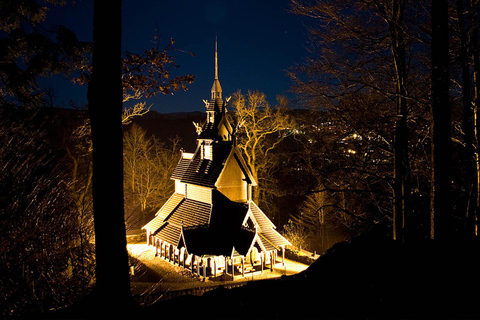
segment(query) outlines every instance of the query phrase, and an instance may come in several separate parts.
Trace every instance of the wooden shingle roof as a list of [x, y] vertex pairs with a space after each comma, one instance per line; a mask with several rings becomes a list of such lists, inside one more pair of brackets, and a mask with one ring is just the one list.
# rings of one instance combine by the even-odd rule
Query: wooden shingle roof
[[217, 137], [218, 133], [217, 123], [206, 122], [202, 128], [202, 130], [198, 137], [198, 139], [214, 139]]
[[214, 155], [212, 160], [206, 159], [202, 159], [198, 150], [186, 169], [183, 173], [181, 180], [182, 183], [188, 183], [211, 188], [215, 187], [215, 184], [225, 165], [225, 163], [232, 149], [232, 142], [224, 142], [213, 146], [213, 153]]
[[159, 229], [164, 223], [166, 217], [173, 212], [173, 211], [184, 199], [184, 195], [176, 193], [174, 193], [157, 212], [154, 218], [141, 229], [145, 229], [155, 231]]
[[208, 224], [210, 217], [211, 209], [211, 205], [206, 203], [201, 202], [190, 199], [185, 199], [183, 195], [179, 194], [174, 194], [164, 205], [158, 212], [156, 217], [143, 227], [143, 229], [147, 229], [152, 231], [156, 234], [168, 224], [180, 228], [182, 225], [188, 227]]
[[157, 231], [157, 232], [153, 234], [165, 241], [177, 247], [180, 241], [182, 230], [182, 228], [173, 224], [166, 222]]
[[269, 251], [273, 250], [272, 245], [277, 251], [281, 246], [286, 245], [291, 245], [291, 243], [287, 240], [275, 230], [271, 228], [270, 228], [264, 232], [259, 232], [259, 235], [261, 239], [262, 243], [268, 251]]
[[274, 224], [271, 221], [255, 203], [252, 200], [250, 203], [250, 210], [256, 223], [258, 227], [258, 232], [262, 243], [268, 251], [276, 249], [283, 245], [291, 245], [289, 241], [287, 240], [275, 230], [276, 228]]
[[181, 179], [188, 168], [189, 165], [192, 159], [182, 158], [178, 163], [172, 174], [171, 178], [174, 179]]
[[253, 215], [255, 221], [258, 225], [260, 229], [260, 233], [261, 232], [265, 231], [271, 228], [275, 229], [276, 227], [271, 221], [256, 204], [256, 203], [252, 201], [248, 204], [250, 205], [250, 210]]
[[184, 229], [184, 236], [187, 252], [196, 254], [197, 255], [216, 255], [231, 256], [234, 250], [245, 256], [255, 240], [255, 232], [240, 227], [229, 230], [218, 228], [188, 228]]
[[164, 219], [176, 208], [185, 197], [183, 194], [175, 193], [174, 193], [156, 213], [155, 216], [158, 216]]
[[201, 202], [190, 199], [186, 199], [180, 203], [180, 204], [165, 220], [165, 221], [178, 226], [182, 226], [186, 227], [202, 225], [208, 224], [210, 216], [211, 209], [211, 205], [206, 203]]
[[142, 229], [149, 230], [153, 232], [156, 232], [164, 223], [164, 218], [159, 216], [157, 216], [149, 222], [144, 226], [143, 225]]

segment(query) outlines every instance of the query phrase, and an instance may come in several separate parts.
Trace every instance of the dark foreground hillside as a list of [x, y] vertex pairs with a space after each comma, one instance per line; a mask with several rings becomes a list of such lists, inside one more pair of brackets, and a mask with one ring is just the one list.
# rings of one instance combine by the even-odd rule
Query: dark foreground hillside
[[[409, 245], [399, 245], [388, 238], [372, 231], [347, 242], [338, 243], [306, 270], [298, 275], [250, 283], [246, 286], [230, 290], [220, 289], [209, 292], [200, 297], [187, 296], [160, 302], [146, 308], [133, 308], [129, 312], [113, 315], [147, 319], [170, 319], [183, 318], [187, 319], [210, 318], [266, 319], [333, 318], [455, 318], [479, 318], [478, 300], [480, 302], [479, 279], [480, 262], [478, 258], [480, 246], [477, 240], [443, 243], [436, 241], [430, 241]], [[50, 316], [64, 318], [86, 318], [99, 316], [94, 309], [84, 305], [79, 308], [74, 307]]]
[[201, 297], [188, 297], [159, 303], [149, 308], [144, 312], [168, 318], [267, 318], [423, 318], [479, 318], [479, 273], [480, 267], [478, 242], [459, 241], [455, 243], [441, 243], [432, 241], [414, 245], [400, 246], [387, 238], [371, 232], [347, 242], [337, 244], [305, 271], [297, 275], [270, 281], [256, 282], [237, 289], [212, 291]]

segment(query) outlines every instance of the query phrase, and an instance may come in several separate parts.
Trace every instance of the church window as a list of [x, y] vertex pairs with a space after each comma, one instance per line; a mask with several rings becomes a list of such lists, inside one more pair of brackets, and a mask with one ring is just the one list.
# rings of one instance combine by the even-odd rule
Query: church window
[[212, 160], [212, 149], [211, 142], [209, 141], [205, 141], [204, 144], [204, 159]]

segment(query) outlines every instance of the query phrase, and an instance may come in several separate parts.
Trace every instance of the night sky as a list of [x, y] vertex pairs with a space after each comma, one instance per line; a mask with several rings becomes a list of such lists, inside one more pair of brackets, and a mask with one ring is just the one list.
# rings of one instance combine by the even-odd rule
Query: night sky
[[[175, 46], [179, 51], [172, 53], [181, 67], [175, 70], [173, 75], [194, 74], [195, 80], [187, 92], [180, 91], [168, 96], [159, 96], [146, 100], [148, 105], [153, 104], [152, 109], [162, 113], [193, 111], [204, 111], [203, 99], [210, 99], [210, 90], [214, 77], [214, 51], [215, 35], [218, 35], [219, 77], [225, 98], [238, 89], [245, 93], [249, 90], [259, 90], [265, 93], [270, 102], [275, 103], [276, 94], [286, 94], [292, 84], [285, 71], [301, 61], [307, 54], [307, 33], [305, 25], [309, 22], [303, 17], [296, 16], [288, 12], [290, 4], [289, 0], [240, 0], [216, 1], [173, 0], [169, 1], [149, 0], [123, 0], [123, 48], [131, 52], [138, 53], [154, 46], [153, 39], [158, 33], [164, 47], [171, 38], [175, 39]], [[93, 0], [77, 0], [75, 4], [52, 8], [47, 17], [47, 24], [52, 26], [58, 24], [68, 27], [76, 33], [80, 41], [92, 41], [93, 9]], [[86, 86], [80, 87], [56, 77], [43, 81], [43, 85], [50, 85], [56, 88], [56, 105], [67, 105], [70, 99], [80, 103], [86, 102]], [[194, 53], [194, 58], [189, 54], [181, 51]]]

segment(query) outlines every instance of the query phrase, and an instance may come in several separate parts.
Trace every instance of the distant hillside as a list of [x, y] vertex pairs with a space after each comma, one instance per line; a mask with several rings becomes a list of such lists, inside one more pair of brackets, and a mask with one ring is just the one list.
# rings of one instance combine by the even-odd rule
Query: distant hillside
[[181, 139], [180, 145], [188, 152], [194, 152], [196, 145], [196, 140], [197, 136], [193, 122], [201, 122], [205, 121], [206, 113], [198, 112], [187, 112], [179, 113], [161, 114], [155, 111], [151, 111], [141, 117], [136, 117], [133, 122], [139, 125], [149, 133], [154, 135], [162, 141], [166, 141], [178, 135]]

